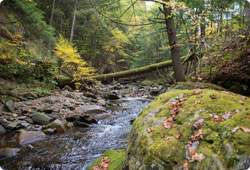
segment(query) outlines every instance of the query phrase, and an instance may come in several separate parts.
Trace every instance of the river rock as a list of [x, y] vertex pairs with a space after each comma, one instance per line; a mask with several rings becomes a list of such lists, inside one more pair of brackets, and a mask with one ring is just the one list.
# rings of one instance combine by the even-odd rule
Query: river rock
[[81, 120], [80, 118], [81, 122], [89, 123], [87, 124], [92, 124], [92, 123], [96, 124], [98, 121], [92, 117], [88, 115], [82, 115], [80, 116]]
[[9, 102], [8, 100], [5, 104], [5, 108], [8, 110], [6, 111], [14, 112], [15, 110], [14, 102], [11, 100]]
[[[138, 118], [134, 121], [130, 135], [127, 151], [126, 166], [127, 170], [165, 170], [170, 169], [177, 170], [185, 168], [196, 170], [206, 169], [208, 170], [227, 169], [241, 170], [249, 168], [250, 159], [250, 121], [249, 117], [250, 113], [246, 107], [250, 105], [250, 98], [224, 91], [211, 90], [205, 89], [195, 89], [193, 90], [173, 90], [159, 96], [150, 104], [141, 111]], [[152, 109], [159, 109], [159, 113], [151, 112]], [[170, 98], [175, 98], [175, 101], [169, 102]], [[231, 116], [224, 116], [229, 114]]]
[[74, 127], [89, 127], [89, 125], [87, 123], [78, 121], [74, 121], [73, 124]]
[[0, 126], [0, 135], [7, 133], [6, 132], [5, 128], [1, 125]]
[[52, 119], [52, 118], [43, 113], [35, 112], [32, 114], [32, 120], [36, 123], [42, 125], [46, 125], [50, 123]]
[[85, 106], [82, 106], [77, 108], [76, 111], [78, 114], [95, 114], [102, 113], [106, 111], [104, 107], [97, 105], [89, 105]]
[[17, 142], [20, 144], [24, 144], [31, 143], [44, 139], [46, 135], [42, 132], [36, 131], [27, 131], [22, 129], [18, 131], [20, 132], [19, 133], [17, 138]]
[[81, 116], [79, 114], [76, 114], [72, 115], [68, 115], [66, 118], [66, 119], [68, 122], [81, 121]]
[[0, 148], [0, 158], [7, 158], [16, 156], [21, 149], [19, 148], [11, 148], [7, 147], [9, 148]]
[[64, 133], [65, 131], [64, 126], [62, 122], [59, 120], [57, 119], [55, 120], [46, 126], [46, 128], [49, 128], [56, 129], [56, 132], [59, 133]]
[[119, 99], [119, 95], [118, 97], [117, 93], [113, 92], [103, 92], [99, 91], [98, 94], [106, 99], [110, 100], [114, 100]]
[[21, 121], [14, 120], [10, 121], [9, 121], [5, 119], [1, 119], [0, 122], [2, 125], [3, 126], [7, 129], [12, 130], [16, 130], [22, 127], [21, 122]]

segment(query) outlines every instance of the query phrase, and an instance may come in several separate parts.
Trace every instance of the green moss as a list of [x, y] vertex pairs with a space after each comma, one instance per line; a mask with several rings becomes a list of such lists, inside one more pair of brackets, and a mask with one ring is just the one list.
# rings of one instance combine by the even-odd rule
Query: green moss
[[126, 155], [125, 150], [109, 150], [105, 151], [102, 155], [103, 156], [94, 161], [94, 162], [89, 168], [88, 166], [88, 170], [92, 170], [94, 166], [96, 166], [100, 165], [101, 161], [104, 157], [108, 157], [111, 161], [110, 163], [110, 167], [109, 170], [119, 170], [123, 168], [124, 167], [124, 163], [126, 158]]
[[[130, 157], [133, 159], [139, 159], [143, 165], [135, 168], [150, 169], [151, 165], [158, 166], [168, 166], [172, 168], [175, 166], [181, 166], [185, 161], [186, 151], [185, 146], [191, 139], [191, 135], [198, 131], [193, 126], [199, 119], [204, 119], [204, 125], [200, 128], [203, 133], [203, 139], [199, 140], [200, 143], [197, 149], [197, 153], [203, 153], [206, 157], [204, 161], [191, 163], [190, 167], [195, 167], [199, 169], [204, 169], [204, 167], [213, 167], [217, 168], [234, 166], [239, 161], [232, 155], [239, 155], [250, 154], [250, 134], [246, 133], [239, 129], [234, 132], [232, 131], [237, 127], [242, 126], [250, 129], [249, 111], [243, 111], [246, 107], [250, 107], [250, 98], [245, 99], [240, 95], [235, 95], [213, 90], [203, 89], [201, 94], [197, 95], [192, 94], [194, 90], [173, 90], [159, 96], [155, 100], [142, 110], [139, 117], [134, 121], [131, 132], [129, 145], [127, 151], [130, 155], [127, 162], [129, 162]], [[162, 129], [163, 125], [163, 121], [170, 117], [171, 112], [169, 108], [171, 104], [168, 100], [182, 96], [187, 98], [184, 102], [184, 106], [180, 108], [179, 112], [175, 118], [175, 122], [173, 127], [169, 129]], [[229, 116], [227, 120], [221, 122], [219, 121], [212, 120], [211, 113], [222, 117], [228, 112], [239, 110], [236, 114]], [[232, 153], [226, 150], [224, 145], [233, 143]], [[175, 138], [176, 134], [180, 132], [182, 134], [179, 140]], [[157, 113], [151, 113], [151, 109], [157, 109], [161, 110]], [[232, 157], [232, 161], [228, 161], [225, 155], [228, 155]], [[147, 133], [148, 128], [152, 129], [153, 133]], [[171, 137], [171, 142], [166, 141], [166, 137]], [[215, 95], [217, 99], [212, 99], [210, 95]], [[240, 100], [244, 100], [244, 104], [240, 104]], [[199, 100], [199, 104], [194, 104]]]

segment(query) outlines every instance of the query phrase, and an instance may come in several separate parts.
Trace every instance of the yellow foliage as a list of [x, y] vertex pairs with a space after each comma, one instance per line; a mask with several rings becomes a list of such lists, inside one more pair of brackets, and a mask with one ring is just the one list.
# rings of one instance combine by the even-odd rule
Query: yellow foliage
[[77, 86], [79, 86], [79, 82], [78, 81], [82, 80], [85, 77], [92, 75], [93, 71], [94, 71], [93, 67], [88, 67], [86, 66], [86, 62], [82, 59], [81, 59], [79, 54], [77, 51], [76, 47], [75, 47], [71, 44], [64, 38], [60, 35], [59, 39], [54, 50], [55, 55], [59, 60], [60, 63], [61, 61], [61, 66], [59, 67], [67, 69], [73, 72], [73, 77], [74, 77], [73, 81], [77, 82], [76, 85]]

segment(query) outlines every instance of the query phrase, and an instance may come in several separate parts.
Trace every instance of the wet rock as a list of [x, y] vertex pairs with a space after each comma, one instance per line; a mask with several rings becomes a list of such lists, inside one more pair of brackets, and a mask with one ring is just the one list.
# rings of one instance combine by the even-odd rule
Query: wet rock
[[88, 115], [82, 115], [80, 116], [81, 120], [80, 118], [81, 122], [84, 122], [89, 124], [94, 123], [95, 125], [98, 121], [92, 117]]
[[106, 111], [104, 107], [97, 105], [90, 105], [86, 106], [82, 106], [77, 108], [76, 110], [78, 114], [95, 114], [102, 113]]
[[14, 102], [11, 100], [9, 102], [8, 100], [5, 104], [5, 108], [8, 110], [6, 111], [14, 112], [15, 110]]
[[22, 123], [21, 121], [21, 126], [25, 128], [29, 128], [27, 127], [31, 126], [31, 124], [25, 121], [23, 121]]
[[0, 135], [7, 133], [6, 132], [5, 128], [1, 125], [0, 126]]
[[17, 153], [20, 152], [21, 149], [19, 148], [0, 148], [0, 158], [8, 158], [13, 157], [19, 154]]
[[17, 139], [17, 142], [20, 144], [26, 144], [31, 143], [44, 139], [46, 135], [42, 132], [36, 131], [28, 131], [21, 129], [19, 132]]
[[43, 130], [44, 133], [48, 135], [51, 135], [55, 133], [56, 131], [56, 129], [50, 128]]
[[87, 123], [78, 121], [74, 121], [73, 124], [74, 127], [89, 127], [89, 125]]
[[76, 115], [68, 115], [66, 118], [66, 119], [68, 122], [81, 121], [81, 116], [78, 114], [74, 114]]
[[34, 112], [32, 115], [32, 120], [36, 123], [42, 125], [46, 125], [50, 123], [52, 119], [52, 118], [48, 116], [45, 114], [37, 112]]
[[106, 99], [110, 100], [114, 100], [119, 99], [119, 96], [114, 92], [98, 92], [98, 94]]
[[46, 128], [50, 128], [55, 129], [57, 133], [64, 133], [65, 131], [64, 126], [62, 122], [59, 120], [57, 119], [55, 120], [46, 126]]

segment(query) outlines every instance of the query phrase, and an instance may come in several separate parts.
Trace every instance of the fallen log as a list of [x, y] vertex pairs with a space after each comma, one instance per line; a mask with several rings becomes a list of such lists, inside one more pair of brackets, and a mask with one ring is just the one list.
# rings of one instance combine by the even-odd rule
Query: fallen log
[[[104, 81], [116, 79], [133, 76], [146, 73], [148, 72], [157, 71], [155, 70], [169, 67], [173, 66], [172, 65], [172, 60], [168, 60], [166, 61], [141, 67], [124, 71], [117, 72], [113, 73], [106, 74], [102, 74], [94, 76], [91, 76], [91, 78], [102, 81]], [[182, 63], [189, 60], [189, 58], [193, 55], [189, 55], [187, 56], [181, 57]]]

